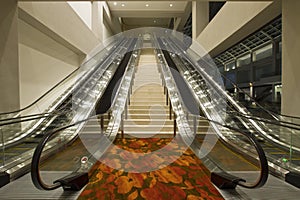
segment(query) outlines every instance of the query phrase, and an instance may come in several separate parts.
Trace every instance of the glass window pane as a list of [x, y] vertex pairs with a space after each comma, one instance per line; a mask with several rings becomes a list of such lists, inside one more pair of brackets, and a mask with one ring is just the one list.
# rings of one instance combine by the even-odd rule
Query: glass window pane
[[263, 47], [253, 52], [253, 61], [257, 61], [262, 59], [265, 58], [272, 56], [273, 51], [272, 50], [273, 45], [271, 44], [268, 45]]
[[282, 50], [282, 42], [280, 40], [279, 45], [279, 51], [281, 54]]
[[241, 66], [250, 64], [251, 60], [251, 55], [249, 54], [246, 55], [237, 59], [237, 67], [241, 67]]

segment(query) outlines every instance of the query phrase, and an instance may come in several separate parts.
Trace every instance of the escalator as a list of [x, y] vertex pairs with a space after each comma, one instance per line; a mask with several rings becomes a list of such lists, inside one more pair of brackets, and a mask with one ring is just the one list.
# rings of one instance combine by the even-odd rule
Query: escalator
[[[177, 64], [175, 65], [181, 67], [180, 72], [184, 77], [186, 81], [194, 92], [202, 109], [209, 109], [205, 113], [207, 118], [212, 119], [216, 116], [223, 123], [229, 124], [244, 132], [255, 136], [257, 140], [263, 148], [269, 160], [272, 172], [278, 176], [285, 177], [287, 181], [299, 187], [295, 177], [299, 177], [299, 163], [300, 157], [298, 131], [299, 133], [299, 125], [296, 123], [291, 123], [286, 117], [282, 117], [281, 120], [274, 119], [274, 113], [269, 112], [265, 109], [261, 109], [261, 112], [267, 113], [270, 117], [266, 119], [252, 115], [243, 107], [241, 103], [234, 101], [232, 97], [225, 93], [218, 93], [219, 88], [213, 82], [212, 84], [213, 78], [205, 77], [202, 72], [193, 66], [193, 63], [186, 53], [179, 49], [177, 45], [169, 40], [165, 40], [165, 43], [168, 43], [173, 49], [169, 51], [172, 56], [168, 56]], [[243, 142], [243, 139], [233, 134], [228, 134], [226, 135], [220, 132], [221, 136], [233, 142], [239, 141]], [[203, 61], [199, 63], [207, 64], [203, 68], [209, 68], [208, 63]], [[288, 177], [292, 176], [294, 180], [288, 180]], [[272, 116], [273, 120], [269, 120]]]
[[[179, 91], [183, 88], [186, 90], [191, 90], [183, 78], [179, 80], [175, 78], [171, 70], [170, 71], [174, 80], [175, 87], [170, 86], [170, 91], [173, 88], [177, 88], [180, 100], [183, 102], [183, 112], [187, 119], [187, 121], [184, 126], [190, 128], [183, 131], [187, 132], [191, 132], [186, 134], [181, 133], [183, 137], [187, 137], [187, 139], [193, 140], [190, 147], [198, 157], [202, 159], [211, 172], [211, 179], [214, 184], [220, 188], [234, 188], [238, 185], [249, 188], [256, 188], [264, 185], [268, 176], [268, 168], [266, 159], [262, 149], [253, 137], [245, 132], [234, 126], [202, 117], [198, 114], [193, 114], [195, 109], [190, 110], [190, 107], [184, 105], [185, 104], [184, 100], [191, 102], [197, 102], [195, 95], [191, 95], [187, 98], [182, 97], [188, 92]], [[246, 158], [240, 158], [243, 156], [242, 151], [242, 146], [230, 144], [230, 141], [219, 138], [213, 132], [223, 133], [230, 132], [244, 139], [244, 145], [246, 144], [251, 148], [251, 152], [259, 159], [257, 160]], [[165, 58], [161, 58], [170, 69], [175, 69], [178, 77], [181, 71], [178, 68], [177, 62], [173, 60], [174, 56], [174, 51], [167, 51], [166, 44], [159, 37], [158, 42]], [[209, 124], [205, 131], [203, 129], [203, 121], [206, 119]], [[251, 170], [246, 172], [240, 170], [244, 169]], [[197, 107], [198, 103], [194, 103], [194, 107]], [[179, 99], [175, 95], [173, 99]], [[200, 114], [203, 112], [207, 114], [203, 109]], [[230, 160], [231, 166], [228, 165]], [[242, 165], [248, 166], [243, 168]], [[165, 74], [168, 74], [167, 69]], [[202, 153], [206, 151], [207, 154]], [[235, 164], [238, 166], [234, 168]], [[254, 177], [252, 173], [256, 174]], [[181, 85], [187, 85], [184, 87]]]
[[[173, 139], [181, 139], [186, 142], [195, 153], [209, 169], [212, 182], [220, 188], [234, 188], [238, 185], [248, 188], [257, 188], [264, 185], [268, 176], [268, 166], [264, 152], [254, 136], [256, 132], [249, 134], [248, 129], [242, 129], [233, 121], [220, 121], [216, 118], [203, 117], [208, 114], [219, 116], [214, 113], [203, 109], [199, 103], [195, 91], [191, 90], [185, 76], [180, 76], [182, 67], [174, 57], [166, 51], [160, 51], [166, 47], [160, 47], [153, 36], [154, 46], [160, 66], [167, 97], [170, 97], [171, 109], [175, 113], [174, 130], [179, 132]], [[124, 119], [128, 102], [137, 59], [131, 56], [128, 66], [118, 88], [116, 93], [107, 92], [109, 94], [118, 94], [113, 97], [109, 96], [109, 101], [105, 100], [97, 105], [98, 115], [89, 117], [47, 133], [37, 147], [32, 162], [31, 174], [34, 185], [41, 190], [52, 190], [62, 186], [66, 190], [80, 190], [87, 182], [98, 185], [103, 182], [112, 182], [119, 186], [120, 193], [125, 193], [126, 184], [139, 184], [138, 179], [133, 178], [129, 179], [123, 176], [123, 171], [116, 171], [104, 165], [100, 168], [96, 167], [95, 162], [99, 165], [97, 161], [110, 146], [115, 139], [118, 132], [122, 132]], [[83, 144], [77, 141], [71, 144], [79, 144], [81, 150], [74, 152], [77, 147], [65, 145], [69, 143], [64, 137], [55, 137], [65, 132], [73, 132], [78, 134]], [[203, 149], [210, 145], [218, 147], [218, 153], [214, 154], [202, 155]], [[108, 161], [114, 166], [124, 165], [113, 156], [119, 152], [111, 148], [112, 157]], [[230, 161], [219, 159], [227, 153], [234, 159], [239, 160], [229, 167]], [[56, 152], [61, 152], [54, 155], [47, 150], [56, 145]], [[107, 190], [117, 190], [110, 184], [106, 184]], [[193, 188], [190, 183], [184, 182], [186, 188]], [[182, 159], [182, 163], [188, 166], [189, 160]], [[94, 192], [90, 190], [84, 190], [87, 195]], [[245, 147], [248, 147], [248, 156], [245, 156]], [[129, 160], [134, 159], [122, 154], [117, 156], [124, 156]], [[102, 124], [102, 120], [108, 120], [104, 127]], [[230, 143], [237, 138], [241, 138], [236, 143]], [[133, 55], [139, 55], [138, 51], [133, 50]], [[163, 46], [163, 40], [158, 39], [159, 43]], [[178, 173], [182, 173], [178, 168], [174, 168]], [[244, 167], [238, 169], [242, 165], [238, 162], [243, 162]], [[112, 81], [112, 88], [117, 83]], [[252, 176], [252, 171], [258, 176]], [[105, 108], [100, 108], [103, 103]], [[47, 166], [47, 161], [52, 163]], [[198, 144], [202, 141], [202, 147]], [[194, 171], [200, 169], [194, 167]], [[200, 181], [193, 184], [201, 184]], [[139, 144], [144, 142], [140, 139]], [[141, 147], [146, 150], [146, 146]]]
[[[97, 162], [97, 158], [101, 156], [117, 136], [126, 101], [124, 101], [128, 96], [134, 75], [135, 67], [139, 53], [140, 43], [137, 38], [131, 40], [131, 43], [128, 45], [127, 52], [123, 52], [124, 56], [119, 65], [120, 70], [116, 72], [110, 81], [104, 93], [95, 106], [95, 109], [98, 114], [84, 119], [74, 123], [49, 132], [45, 135], [37, 147], [32, 160], [31, 173], [32, 179], [35, 186], [40, 189], [47, 190], [52, 190], [62, 186], [66, 190], [79, 190], [87, 183], [88, 177], [87, 171]], [[71, 142], [61, 139], [57, 144], [57, 139], [65, 132], [69, 132], [69, 130], [77, 134], [75, 142]], [[47, 178], [47, 174], [51, 174], [50, 180], [43, 180], [43, 176]], [[54, 146], [56, 146], [52, 152], [48, 152], [48, 149]], [[60, 151], [59, 155], [54, 153]], [[66, 160], [71, 161], [66, 164]], [[77, 153], [74, 153], [75, 148]]]
[[[29, 166], [34, 149], [44, 136], [46, 133], [58, 128], [81, 120], [96, 112], [93, 108], [96, 103], [95, 99], [102, 97], [110, 83], [116, 79], [120, 79], [125, 71], [124, 63], [128, 62], [128, 58], [123, 58], [123, 56], [128, 49], [126, 47], [132, 48], [136, 41], [137, 40], [128, 38], [119, 42], [119, 44], [109, 51], [102, 63], [98, 64], [86, 73], [84, 74], [85, 78], [80, 80], [78, 84], [76, 84], [76, 88], [71, 89], [75, 92], [70, 93], [52, 113], [47, 113], [39, 119], [37, 119], [39, 123], [35, 121], [31, 122], [29, 121], [32, 126], [24, 131], [25, 133], [22, 138], [5, 145], [5, 150], [1, 156], [3, 176], [7, 177], [9, 174], [9, 179], [14, 179], [21, 175], [29, 169]], [[13, 120], [7, 121], [7, 120], [0, 126], [3, 127], [7, 126], [9, 127], [18, 125], [20, 123]], [[66, 132], [65, 135], [59, 137], [66, 137], [69, 142], [73, 141], [75, 135]], [[5, 130], [5, 127], [0, 130]]]
[[[98, 167], [92, 165], [97, 161], [93, 157], [101, 156], [104, 151], [103, 146], [109, 147], [116, 137], [116, 133], [122, 130], [122, 124], [127, 100], [126, 99], [130, 93], [130, 88], [132, 79], [128, 79], [127, 75], [131, 77], [133, 76], [136, 63], [131, 58], [125, 73], [125, 78], [123, 77], [116, 96], [117, 100], [112, 102], [112, 106], [108, 109], [106, 113], [102, 113], [83, 120], [48, 133], [39, 144], [35, 152], [32, 162], [32, 179], [35, 186], [40, 189], [45, 190], [51, 190], [62, 186], [66, 190], [79, 190], [88, 182], [97, 184], [97, 181], [109, 181], [114, 177], [108, 177], [103, 179], [104, 173], [110, 173], [112, 169], [101, 165], [103, 172], [99, 171]], [[64, 153], [66, 148], [61, 148], [60, 152], [67, 157], [56, 155], [47, 155], [47, 147], [51, 145], [54, 135], [63, 132], [73, 130], [80, 128], [81, 131], [77, 132], [83, 143], [87, 142], [81, 135], [90, 124], [94, 124], [94, 130], [87, 133], [88, 142], [87, 150], [79, 151], [73, 154], [69, 151]], [[173, 110], [176, 114], [176, 120], [178, 124], [178, 129], [179, 133], [177, 139], [181, 138], [185, 140], [190, 138], [185, 137], [185, 132], [191, 132], [187, 130], [191, 127], [183, 126], [180, 113], [182, 108], [180, 105], [182, 101], [177, 102], [178, 104], [174, 103], [174, 99], [172, 95], [171, 90], [176, 88], [166, 84]], [[244, 180], [235, 177], [232, 181], [232, 177], [225, 179], [219, 173], [212, 173], [212, 177], [220, 184], [229, 187], [230, 183], [234, 188], [237, 184], [247, 186], [247, 184], [243, 184]], [[266, 163], [260, 163], [263, 173], [262, 180], [258, 183], [247, 187], [260, 187], [266, 180]], [[104, 116], [110, 115], [108, 124], [103, 131], [100, 131], [99, 119]], [[108, 162], [113, 165], [117, 166], [121, 163], [112, 157]], [[167, 83], [171, 80], [165, 76], [165, 68], [162, 69], [164, 76], [164, 81]], [[194, 116], [199, 116], [199, 113], [188, 113], [192, 120]], [[260, 161], [265, 162], [263, 153], [259, 152]], [[61, 163], [51, 167], [52, 165], [46, 166], [48, 162], [55, 163]], [[49, 179], [49, 174], [48, 170], [52, 170], [51, 174], [56, 174]], [[111, 149], [112, 155], [113, 157], [115, 150]], [[71, 146], [67, 148], [74, 149], [76, 148]], [[74, 164], [74, 167], [65, 166]], [[122, 170], [118, 176], [121, 178]], [[133, 53], [138, 56], [138, 51]], [[187, 89], [187, 85], [182, 87]], [[198, 107], [195, 111], [200, 111]], [[89, 176], [94, 178], [89, 180]], [[67, 176], [59, 178], [66, 174]], [[125, 139], [120, 141], [126, 142]], [[106, 138], [110, 138], [108, 142]], [[80, 159], [78, 163], [78, 155]], [[114, 155], [116, 156], [123, 156], [122, 155]], [[182, 163], [187, 162], [183, 160]], [[113, 135], [115, 137], [109, 137]]]

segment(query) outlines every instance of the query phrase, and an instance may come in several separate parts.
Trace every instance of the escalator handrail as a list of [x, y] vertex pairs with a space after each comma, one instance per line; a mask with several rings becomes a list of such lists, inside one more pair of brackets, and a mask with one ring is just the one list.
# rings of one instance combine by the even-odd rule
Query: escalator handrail
[[[258, 188], [263, 186], [266, 182], [268, 178], [269, 170], [268, 165], [268, 161], [266, 157], [265, 153], [263, 149], [259, 143], [256, 139], [252, 134], [246, 133], [239, 129], [234, 127], [232, 127], [210, 119], [206, 117], [200, 116], [201, 119], [204, 119], [210, 122], [218, 125], [231, 130], [238, 132], [247, 137], [252, 144], [255, 148], [255, 149], [258, 154], [259, 161], [260, 165], [260, 175], [258, 179], [254, 184], [250, 185], [244, 184], [244, 182], [243, 181], [239, 181], [237, 184], [243, 187], [248, 188]], [[228, 143], [225, 141], [224, 141], [224, 142]]]
[[[40, 175], [40, 169], [39, 165], [41, 160], [41, 156], [44, 148], [48, 141], [56, 134], [66, 129], [88, 121], [92, 119], [101, 117], [104, 114], [98, 114], [100, 115], [95, 115], [83, 120], [81, 120], [75, 123], [68, 125], [62, 127], [49, 132], [44, 136], [37, 146], [35, 150], [32, 158], [31, 167], [31, 176], [33, 183], [38, 189], [45, 190], [52, 190], [56, 189], [62, 185], [58, 182], [51, 185], [46, 184], [42, 179]], [[196, 116], [205, 119], [220, 126], [236, 131], [244, 135], [249, 138], [251, 142], [254, 146], [258, 153], [261, 168], [259, 180], [254, 184], [249, 186], [244, 184], [241, 182], [237, 183], [243, 187], [252, 188], [257, 188], [263, 186], [267, 180], [268, 176], [268, 165], [266, 157], [263, 150], [259, 144], [256, 140], [251, 134], [247, 134], [238, 129], [220, 123], [216, 121], [214, 121], [202, 116]]]
[[[40, 175], [39, 163], [40, 163], [42, 153], [45, 146], [52, 136], [66, 129], [85, 122], [91, 119], [101, 117], [105, 115], [105, 112], [104, 114], [100, 114], [92, 116], [88, 118], [74, 123], [66, 126], [64, 126], [53, 131], [51, 131], [45, 134], [45, 135], [39, 143], [36, 148], [33, 155], [31, 166], [31, 176], [33, 183], [38, 189], [45, 190], [52, 190], [56, 189], [61, 186], [61, 182], [56, 182], [51, 185], [46, 184], [42, 179]], [[112, 105], [113, 107], [116, 101], [117, 95], [116, 95], [113, 101]], [[121, 83], [118, 88], [117, 93], [118, 93], [122, 85]], [[111, 106], [108, 111], [106, 113], [110, 112], [111, 110]], [[123, 75], [121, 82], [125, 79]], [[131, 57], [128, 63], [130, 62], [132, 58]], [[126, 69], [128, 68], [128, 64], [127, 65]], [[134, 50], [133, 48], [132, 53]]]
[[[200, 115], [195, 115], [189, 112], [187, 108], [186, 108], [184, 104], [181, 105], [185, 112], [189, 113], [189, 116], [193, 116], [208, 120], [210, 122], [231, 130], [238, 132], [247, 137], [252, 144], [255, 148], [256, 152], [257, 151], [260, 164], [260, 175], [258, 179], [255, 183], [251, 185], [246, 184], [245, 185], [243, 181], [238, 181], [237, 184], [243, 187], [248, 188], [258, 188], [263, 186], [266, 182], [268, 178], [268, 171], [269, 173], [268, 162], [266, 156], [263, 149], [252, 134], [249, 134], [244, 132], [237, 128], [229, 126], [230, 125], [223, 124], [214, 120], [212, 120], [206, 117], [204, 117]], [[179, 98], [182, 100], [179, 93]], [[227, 143], [229, 142], [223, 141]]]
[[[55, 113], [56, 112], [49, 113], [45, 113], [30, 115], [17, 117], [15, 118], [11, 118], [3, 120], [1, 120], [1, 122], [3, 121], [5, 122], [4, 123], [0, 123], [0, 127], [15, 124], [23, 122], [30, 121], [38, 119], [40, 119], [52, 116], [59, 116], [68, 113], [67, 111], [63, 111], [65, 112]], [[7, 122], [4, 121], [9, 121]]]
[[31, 165], [31, 176], [33, 183], [38, 189], [45, 190], [52, 190], [56, 189], [62, 185], [58, 182], [51, 185], [46, 184], [41, 178], [40, 173], [40, 169], [39, 165], [41, 160], [41, 156], [43, 152], [43, 150], [48, 141], [56, 134], [66, 129], [87, 121], [93, 118], [100, 117], [103, 115], [102, 114], [98, 115], [92, 116], [88, 118], [62, 127], [46, 133], [37, 146], [33, 154]]
[[27, 109], [35, 104], [47, 95], [57, 87], [63, 82], [66, 80], [78, 71], [81, 68], [76, 68], [75, 70], [68, 75], [63, 79], [56, 84], [50, 89], [45, 93], [33, 102], [30, 104], [26, 106], [25, 107], [18, 110], [11, 111], [7, 112], [4, 112], [0, 113], [0, 115], [4, 115], [11, 114], [23, 111], [23, 110]]
[[257, 121], [263, 122], [274, 125], [278, 126], [295, 130], [300, 131], [300, 124], [293, 123], [284, 121], [267, 119], [268, 118], [263, 118], [253, 115], [255, 116], [240, 113], [235, 111], [222, 111], [225, 112], [227, 114], [234, 115], [238, 115], [243, 118], [250, 119]]
[[[31, 120], [43, 118], [54, 115], [60, 115], [65, 113], [64, 111], [60, 112], [61, 109], [62, 111], [64, 107], [63, 107], [58, 110], [57, 110], [50, 112], [40, 113], [38, 114], [26, 115], [10, 118], [0, 119], [0, 124], [0, 128], [2, 126], [9, 125], [26, 121], [29, 121], [29, 119], [23, 120], [25, 118], [30, 118]], [[12, 122], [7, 122], [6, 124], [6, 121], [10, 121], [13, 120]], [[123, 77], [122, 79], [121, 83], [123, 81]], [[113, 103], [115, 100], [114, 98]], [[1, 123], [1, 122], [5, 122], [3, 123]], [[119, 92], [119, 89], [118, 90]], [[18, 120], [20, 121], [17, 121]]]
[[[275, 120], [277, 119], [269, 119], [267, 120], [271, 122], [273, 121], [275, 123], [272, 123], [278, 125], [278, 123], [291, 125], [296, 126], [300, 126], [300, 124], [295, 123], [287, 121], [284, 121], [280, 119]], [[261, 121], [266, 120], [268, 119], [265, 119], [255, 115], [253, 115], [255, 119], [260, 120], [261, 118]], [[237, 112], [235, 112], [235, 113], [240, 115], [249, 116], [249, 120], [251, 118], [249, 114], [244, 114]], [[229, 111], [223, 111], [227, 113]]]
[[[87, 121], [93, 118], [97, 118], [103, 115], [96, 115], [69, 125], [60, 128], [53, 131], [47, 133], [40, 142], [36, 148], [32, 159], [31, 170], [31, 174], [32, 180], [35, 186], [40, 189], [45, 190], [52, 190], [57, 188], [61, 186], [62, 185], [58, 182], [51, 185], [46, 184], [42, 179], [40, 175], [40, 170], [39, 166], [41, 158], [41, 155], [46, 144], [50, 139], [52, 136], [61, 131], [76, 125]], [[249, 186], [242, 183], [238, 182], [239, 185], [249, 188], [254, 188], [261, 187], [266, 182], [268, 175], [268, 167], [266, 158], [264, 153], [262, 149], [253, 136], [250, 135], [245, 133], [241, 133], [243, 134], [247, 137], [251, 139], [251, 143], [253, 143], [256, 149], [259, 154], [261, 168], [261, 172], [259, 180], [254, 184]], [[226, 125], [220, 124], [220, 126], [223, 126], [227, 128], [233, 128], [231, 127]], [[238, 129], [234, 129], [235, 131], [240, 132], [240, 130]]]
[[[276, 119], [277, 119], [276, 115], [283, 116], [283, 117], [287, 117], [291, 118], [300, 119], [300, 116], [287, 115], [278, 113], [276, 113], [273, 111], [269, 110], [265, 108], [257, 102], [256, 101], [256, 100], [247, 93], [241, 88], [238, 86], [231, 80], [224, 75], [225, 74], [220, 73], [220, 74], [225, 80], [230, 82], [231, 84], [232, 85], [248, 97], [257, 105], [267, 113], [268, 113], [273, 117]], [[178, 45], [176, 45], [176, 42], [181, 42], [176, 38], [174, 37], [176, 40], [177, 41], [172, 43], [175, 44], [178, 48]], [[204, 61], [210, 66], [210, 65], [205, 59]], [[193, 49], [189, 49], [192, 51], [195, 53]], [[186, 55], [186, 52], [183, 53]]]
[[[125, 78], [125, 74], [128, 68], [128, 64], [130, 63], [132, 59], [132, 54], [127, 64], [126, 68], [122, 77], [120, 81], [119, 87], [117, 89], [115, 93], [115, 94], [119, 94], [119, 92], [121, 88], [121, 82], [122, 84]], [[105, 113], [113, 112], [112, 111], [112, 109], [114, 106], [118, 97], [119, 96], [115, 95], [111, 102], [111, 105], [109, 109], [108, 110], [107, 109]], [[137, 41], [136, 40], [134, 45], [133, 43], [134, 41], [134, 39], [132, 40], [130, 45], [133, 44], [133, 45], [132, 50], [130, 50], [124, 54], [124, 57], [126, 53], [131, 52], [133, 53], [136, 49], [134, 49], [135, 45], [139, 42]]]
[[[68, 111], [63, 110], [65, 109], [63, 108], [67, 106], [68, 105], [65, 105], [60, 108], [56, 110], [51, 111], [53, 112], [48, 112], [52, 114], [49, 116], [53, 116], [63, 114]], [[124, 38], [124, 40], [120, 39], [122, 40], [117, 41], [118, 45], [120, 45], [126, 41]], [[32, 120], [41, 119], [46, 118], [42, 116], [40, 117], [33, 117]], [[74, 85], [76, 86], [72, 86], [72, 90], [75, 90], [73, 89], [77, 87], [81, 84], [78, 82]], [[82, 76], [84, 76], [85, 79], [91, 72], [90, 71]], [[105, 59], [103, 60], [106, 60], [112, 56], [108, 54], [105, 55], [107, 55]], [[7, 120], [13, 120], [12, 123], [14, 120], [14, 118], [10, 118]], [[115, 45], [115, 48], [110, 49], [110, 51], [113, 49], [117, 49]], [[29, 121], [29, 119], [25, 120], [24, 121]], [[23, 121], [22, 118], [20, 122], [22, 122]], [[15, 121], [16, 123], [20, 121]], [[7, 125], [7, 123], [3, 123], [6, 125]], [[36, 125], [37, 124], [33, 125], [36, 126]], [[24, 139], [24, 134], [23, 137]], [[3, 146], [4, 142], [2, 145]]]
[[[28, 105], [23, 108], [17, 110], [5, 112], [1, 112], [0, 115], [0, 116], [3, 115], [11, 114], [23, 111], [23, 110], [27, 109], [35, 104], [47, 95], [52, 91], [66, 80], [73, 75], [80, 69], [82, 68], [79, 67], [77, 68], [72, 72], [60, 81], [57, 83], [45, 93], [42, 95], [37, 99], [35, 101]], [[108, 44], [111, 45], [111, 44], [112, 43]], [[93, 58], [92, 56], [91, 60]], [[112, 41], [115, 42], [117, 41]], [[84, 64], [87, 62], [83, 63]], [[95, 54], [94, 56], [96, 56]]]
[[[9, 124], [5, 124], [6, 121], [12, 121], [12, 123], [10, 124], [16, 123], [18, 123], [18, 121], [15, 122], [15, 120], [19, 120], [20, 119], [22, 120], [24, 118], [37, 117], [38, 120], [38, 117], [43, 118], [44, 118], [44, 115], [52, 116], [53, 115], [58, 115], [65, 114], [64, 105], [62, 108], [55, 110], [51, 112], [40, 113], [36, 114], [25, 115], [9, 118], [0, 119], [0, 127], [4, 125], [9, 125]], [[5, 123], [2, 123], [3, 122]]]
[[[259, 132], [262, 136], [268, 139], [271, 139], [273, 143], [274, 142], [286, 149], [290, 148], [290, 144], [280, 140], [277, 138], [269, 138], [268, 135], [265, 130], [264, 130], [260, 127], [265, 125], [258, 122], [254, 122], [253, 120], [249, 119], [249, 121], [253, 126], [255, 130], [255, 131]], [[201, 74], [204, 73], [204, 77], [205, 75], [207, 79], [205, 79], [211, 82], [213, 87], [219, 91], [225, 96], [226, 96], [227, 100], [238, 110], [244, 114], [247, 114], [247, 112], [241, 105], [237, 105], [232, 97], [228, 95], [228, 93], [223, 91], [219, 89], [219, 84], [211, 80], [209, 80], [209, 75], [205, 72], [204, 71], [201, 73], [196, 67], [195, 69]], [[191, 58], [187, 55], [186, 56], [186, 52], [182, 52], [184, 53], [183, 55], [185, 59], [193, 65], [194, 63]], [[298, 151], [300, 151], [298, 147], [293, 146], [292, 149]], [[176, 45], [175, 43], [174, 45]]]

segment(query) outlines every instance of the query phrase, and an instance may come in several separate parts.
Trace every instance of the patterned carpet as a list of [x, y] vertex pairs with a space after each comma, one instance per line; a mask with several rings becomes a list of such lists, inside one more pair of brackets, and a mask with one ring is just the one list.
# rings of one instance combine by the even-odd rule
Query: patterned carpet
[[[175, 200], [186, 199], [190, 200], [203, 199], [223, 199], [215, 187], [211, 184], [208, 171], [189, 148], [174, 162], [170, 165], [154, 171], [141, 173], [133, 173], [127, 172], [134, 164], [132, 163], [138, 163], [141, 168], [150, 166], [153, 161], [149, 163], [142, 159], [142, 154], [151, 152], [161, 148], [170, 146], [171, 139], [153, 138], [147, 139], [117, 139], [114, 146], [107, 151], [103, 158], [103, 161], [95, 164], [90, 173], [90, 181], [84, 191], [80, 194], [79, 199], [126, 199], [171, 200]], [[124, 150], [131, 152], [141, 153], [139, 154], [132, 154], [136, 156], [125, 158], [128, 162], [124, 162]], [[168, 158], [156, 154], [156, 160], [168, 162]], [[111, 161], [119, 170], [110, 167], [106, 165], [107, 161]], [[172, 158], [172, 152], [176, 152], [173, 144], [173, 149], [167, 157]]]

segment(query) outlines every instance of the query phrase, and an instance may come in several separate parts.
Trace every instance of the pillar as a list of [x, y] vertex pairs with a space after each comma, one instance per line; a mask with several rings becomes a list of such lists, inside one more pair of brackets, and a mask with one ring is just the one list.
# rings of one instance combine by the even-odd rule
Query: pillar
[[209, 22], [209, 1], [205, 2], [197, 0], [192, 2], [192, 38], [195, 39], [196, 39]]
[[0, 96], [1, 94], [0, 103], [0, 112], [5, 112], [13, 110], [19, 109], [20, 105], [19, 101], [19, 78], [18, 39], [18, 11], [17, 0], [1, 0], [0, 3]]
[[102, 34], [103, 29], [102, 25], [103, 19], [103, 15], [102, 10], [103, 10], [101, 2], [95, 1], [93, 1], [92, 4], [92, 30], [93, 32], [101, 42], [103, 39], [103, 32]]
[[300, 88], [299, 90], [300, 82], [300, 69], [299, 62], [300, 42], [299, 38], [300, 32], [300, 26], [299, 22], [300, 16], [300, 1], [290, 0], [282, 1], [282, 101], [281, 110], [282, 114], [293, 115], [300, 116]]

